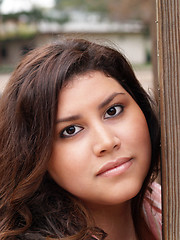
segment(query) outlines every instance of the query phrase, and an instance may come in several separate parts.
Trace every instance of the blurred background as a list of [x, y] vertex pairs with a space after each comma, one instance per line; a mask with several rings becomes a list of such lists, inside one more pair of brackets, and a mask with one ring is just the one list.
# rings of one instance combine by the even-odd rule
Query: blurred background
[[0, 93], [2, 92], [13, 70], [22, 57], [30, 50], [38, 46], [67, 36], [84, 38], [104, 44], [110, 44], [125, 54], [133, 66], [137, 76], [144, 88], [149, 92], [157, 87], [157, 67], [156, 54], [157, 50], [156, 43], [156, 11], [155, 0], [64, 0], [0, 0]]

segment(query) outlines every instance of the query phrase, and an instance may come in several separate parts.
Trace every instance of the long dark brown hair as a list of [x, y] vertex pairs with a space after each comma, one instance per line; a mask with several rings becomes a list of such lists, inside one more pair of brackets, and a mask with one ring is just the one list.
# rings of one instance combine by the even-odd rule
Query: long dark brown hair
[[94, 225], [89, 213], [77, 199], [56, 184], [49, 175], [47, 171], [47, 165], [51, 155], [59, 92], [64, 85], [75, 75], [84, 73], [88, 71], [96, 70], [101, 72], [116, 79], [129, 94], [131, 95], [142, 110], [146, 118], [150, 133], [152, 148], [152, 154], [151, 165], [147, 176], [139, 193], [132, 201], [132, 214], [137, 235], [139, 239], [143, 238], [141, 233], [142, 209], [142, 202], [150, 182], [154, 180], [158, 167], [159, 145], [159, 124], [150, 99], [136, 78], [131, 66], [123, 55], [114, 49], [84, 40], [79, 39], [67, 40], [51, 44], [35, 49], [28, 54], [20, 63], [12, 75], [8, 84], [0, 100], [0, 239], [34, 239], [38, 240], [47, 239], [91, 239], [94, 234], [100, 239], [104, 239], [106, 234]]

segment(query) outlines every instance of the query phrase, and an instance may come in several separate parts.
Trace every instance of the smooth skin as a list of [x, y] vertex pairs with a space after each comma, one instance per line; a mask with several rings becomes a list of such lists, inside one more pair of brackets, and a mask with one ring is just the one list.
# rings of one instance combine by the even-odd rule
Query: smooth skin
[[[101, 72], [93, 71], [76, 76], [60, 92], [59, 97], [55, 135], [52, 156], [50, 160], [48, 170], [53, 179], [63, 188], [82, 200], [92, 213], [98, 226], [103, 228], [109, 235], [109, 239], [113, 240], [126, 239], [136, 239], [131, 214], [130, 205], [130, 201], [140, 190], [149, 168], [151, 157], [151, 143], [147, 123], [143, 113], [137, 104], [133, 99], [117, 81]], [[119, 167], [114, 166], [114, 162], [122, 163]], [[108, 165], [113, 165], [113, 170], [106, 169]], [[100, 171], [105, 168], [105, 173]]]

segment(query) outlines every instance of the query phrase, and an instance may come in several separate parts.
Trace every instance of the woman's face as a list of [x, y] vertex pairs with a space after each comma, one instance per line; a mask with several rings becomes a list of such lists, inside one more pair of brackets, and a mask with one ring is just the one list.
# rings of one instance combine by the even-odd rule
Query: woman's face
[[144, 115], [139, 107], [133, 99], [115, 79], [107, 76], [100, 72], [95, 71], [74, 77], [70, 83], [60, 91], [58, 106], [55, 136], [52, 155], [50, 160], [48, 170], [53, 179], [63, 188], [79, 198], [87, 204], [110, 205], [122, 203], [132, 198], [139, 192], [145, 177], [149, 169], [151, 157], [151, 143], [147, 124]]

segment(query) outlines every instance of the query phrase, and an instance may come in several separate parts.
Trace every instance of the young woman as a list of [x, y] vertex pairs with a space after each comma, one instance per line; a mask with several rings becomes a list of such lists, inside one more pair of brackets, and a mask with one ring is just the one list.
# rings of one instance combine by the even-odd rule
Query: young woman
[[130, 65], [125, 58], [116, 50], [80, 39], [74, 39], [38, 48], [29, 53], [21, 62], [12, 75], [1, 99], [0, 108], [0, 239], [40, 240], [45, 239], [103, 239], [118, 240], [161, 239], [160, 186], [154, 182], [157, 175], [159, 154], [159, 124], [153, 109], [151, 100], [138, 82]]

